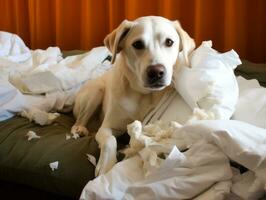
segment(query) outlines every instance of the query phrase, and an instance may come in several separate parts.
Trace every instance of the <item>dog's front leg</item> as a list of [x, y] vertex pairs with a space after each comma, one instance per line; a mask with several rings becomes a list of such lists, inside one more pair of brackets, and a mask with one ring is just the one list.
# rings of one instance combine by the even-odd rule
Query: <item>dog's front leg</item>
[[100, 174], [104, 174], [107, 172], [116, 164], [117, 160], [116, 155], [117, 147], [117, 143], [116, 139], [113, 134], [113, 132], [111, 128], [107, 128], [101, 127], [98, 131], [96, 135], [96, 141], [98, 142], [100, 150], [100, 155], [95, 171], [95, 176], [102, 175]]
[[76, 116], [76, 121], [74, 125], [73, 125], [71, 129], [71, 133], [79, 134], [81, 136], [88, 135], [88, 131], [86, 127], [88, 121], [94, 112], [97, 108], [102, 103], [104, 92], [103, 94], [104, 89], [104, 85], [98, 80], [94, 80], [96, 81], [89, 81], [79, 92], [76, 97], [73, 111], [75, 118]]

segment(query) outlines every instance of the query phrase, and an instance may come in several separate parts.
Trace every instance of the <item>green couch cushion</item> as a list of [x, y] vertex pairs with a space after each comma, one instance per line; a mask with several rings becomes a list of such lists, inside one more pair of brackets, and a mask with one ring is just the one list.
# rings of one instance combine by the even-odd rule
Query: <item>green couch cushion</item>
[[[61, 115], [54, 124], [47, 126], [40, 126], [30, 122], [26, 118], [16, 117], [6, 121], [0, 122], [0, 179], [6, 181], [26, 185], [46, 191], [63, 195], [74, 198], [78, 198], [82, 189], [88, 181], [94, 178], [94, 167], [87, 159], [86, 154], [88, 153], [94, 155], [97, 159], [99, 155], [99, 150], [93, 134], [90, 136], [77, 139], [78, 140], [72, 139], [66, 140], [66, 133], [69, 133], [70, 129], [74, 122], [73, 117], [66, 115]], [[42, 138], [28, 141], [26, 135], [29, 130], [36, 132]], [[48, 163], [59, 161], [59, 166], [57, 170], [52, 171]]]
[[240, 75], [246, 78], [247, 79], [256, 79], [259, 81], [260, 85], [266, 87], [266, 64], [260, 63], [261, 64], [255, 63], [253, 63], [249, 61], [245, 60], [241, 60], [242, 62], [242, 64], [237, 67], [235, 71], [236, 76], [237, 75]]
[[81, 50], [71, 50], [69, 51], [63, 51], [62, 54], [63, 58], [65, 58], [69, 56], [72, 56], [82, 54], [87, 52], [89, 51]]

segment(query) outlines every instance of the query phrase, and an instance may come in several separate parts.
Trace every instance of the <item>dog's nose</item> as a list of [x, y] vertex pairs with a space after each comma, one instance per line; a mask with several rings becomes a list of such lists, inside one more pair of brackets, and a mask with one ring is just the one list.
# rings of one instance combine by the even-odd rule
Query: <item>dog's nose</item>
[[147, 69], [147, 76], [150, 83], [154, 83], [159, 80], [163, 78], [165, 73], [165, 68], [164, 66], [160, 64], [155, 64], [157, 65], [150, 65]]

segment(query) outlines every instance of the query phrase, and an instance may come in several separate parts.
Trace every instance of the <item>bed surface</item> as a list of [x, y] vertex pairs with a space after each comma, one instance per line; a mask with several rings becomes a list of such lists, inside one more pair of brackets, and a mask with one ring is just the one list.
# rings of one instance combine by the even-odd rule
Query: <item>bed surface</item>
[[247, 79], [257, 79], [260, 83], [261, 86], [266, 87], [266, 64], [262, 64], [253, 63], [249, 61], [245, 60], [241, 60], [242, 62], [242, 64], [237, 67], [235, 71], [235, 73], [237, 76], [240, 75]]
[[[66, 140], [66, 136], [74, 122], [74, 120], [71, 114], [62, 114], [54, 124], [46, 126], [40, 126], [30, 122], [26, 119], [17, 116], [9, 120], [0, 122], [0, 180], [8, 183], [27, 186], [53, 194], [63, 195], [65, 197], [77, 199], [86, 183], [90, 180], [94, 178], [94, 167], [87, 159], [86, 154], [91, 154], [98, 158], [99, 154], [99, 150], [93, 134], [87, 137], [80, 138], [76, 140], [74, 139]], [[236, 69], [236, 74], [241, 75], [248, 79], [255, 78], [259, 80], [261, 85], [266, 86], [266, 64], [256, 64], [243, 60], [243, 64]], [[31, 130], [36, 132], [42, 138], [28, 141], [25, 135]], [[55, 161], [59, 161], [59, 166], [58, 170], [52, 171], [48, 164]], [[71, 51], [64, 54], [66, 56], [81, 53], [80, 51]]]
[[[88, 153], [98, 157], [98, 147], [93, 135], [77, 139], [78, 140], [72, 139], [66, 140], [66, 136], [74, 122], [74, 119], [70, 116], [66, 115], [62, 115], [57, 119], [55, 124], [47, 126], [41, 126], [31, 123], [25, 118], [17, 117], [0, 123], [1, 134], [0, 135], [0, 144], [1, 148], [0, 155], [0, 174], [1, 180], [14, 183], [23, 184], [52, 193], [59, 194], [63, 194], [68, 197], [78, 197], [85, 184], [94, 177], [94, 166], [87, 160], [86, 155]], [[29, 130], [35, 131], [42, 138], [28, 141], [26, 135]], [[59, 161], [59, 166], [58, 170], [52, 171], [48, 163]]]

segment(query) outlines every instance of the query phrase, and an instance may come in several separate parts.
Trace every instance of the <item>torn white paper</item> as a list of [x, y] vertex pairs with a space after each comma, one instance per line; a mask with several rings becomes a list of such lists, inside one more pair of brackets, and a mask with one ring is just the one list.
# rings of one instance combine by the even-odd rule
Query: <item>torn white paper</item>
[[[184, 99], [191, 109], [199, 108], [205, 111], [207, 115], [206, 118], [221, 119], [229, 120], [234, 112], [238, 100], [239, 90], [235, 75], [234, 74], [234, 69], [242, 63], [237, 53], [233, 50], [222, 53], [217, 52], [216, 50], [212, 48], [212, 41], [203, 41], [201, 45], [191, 53], [190, 60], [190, 68], [183, 64], [182, 58], [179, 59], [180, 69], [173, 74], [175, 87], [179, 93]], [[191, 117], [194, 118], [203, 117], [197, 114]]]
[[[163, 152], [168, 152], [174, 147], [172, 146], [176, 146], [180, 149], [184, 149], [188, 147], [183, 145], [181, 144], [177, 144], [179, 140], [179, 138], [173, 138], [176, 136], [173, 136], [174, 130], [176, 130], [182, 127], [179, 123], [173, 121], [171, 122], [164, 122], [159, 120], [154, 122], [154, 124], [149, 124], [143, 127], [142, 126], [141, 122], [137, 120], [127, 126], [128, 132], [130, 136], [129, 147], [122, 151], [126, 156], [126, 158], [130, 157], [134, 155], [139, 152], [143, 148], [148, 146], [152, 146], [153, 150], [157, 152], [158, 154], [158, 151]], [[160, 144], [164, 144], [163, 146]]]
[[93, 155], [89, 154], [86, 154], [88, 160], [95, 166], [96, 166], [96, 159]]
[[49, 165], [52, 170], [53, 171], [57, 169], [58, 169], [59, 162], [57, 161], [50, 163]]
[[10, 118], [15, 114], [22, 112], [22, 116], [42, 125], [51, 124], [59, 115], [50, 112], [54, 112], [69, 109], [73, 106], [75, 93], [79, 90], [79, 88], [86, 80], [97, 78], [113, 66], [107, 61], [102, 63], [110, 53], [106, 47], [102, 47], [94, 48], [88, 52], [80, 55], [69, 56], [63, 59], [61, 50], [57, 47], [50, 47], [45, 50], [38, 49], [36, 50], [30, 50], [19, 36], [11, 33], [0, 31], [0, 90], [1, 95], [0, 96], [0, 121]]
[[[230, 198], [235, 200], [239, 197], [245, 197], [242, 199], [259, 199], [265, 194], [266, 178], [265, 174], [266, 164], [265, 154], [266, 150], [266, 130], [235, 120], [201, 120], [182, 126], [175, 124], [170, 124], [159, 122], [142, 127], [140, 122], [135, 122], [128, 126], [128, 132], [134, 138], [129, 144], [142, 144], [143, 148], [131, 157], [118, 163], [108, 172], [87, 183], [81, 195], [80, 199], [84, 200], [93, 199], [112, 199], [119, 200], [132, 199], [136, 200], [171, 199], [198, 199], [219, 200], [231, 194]], [[241, 175], [240, 179], [234, 181], [232, 169], [228, 160], [232, 160], [252, 171]], [[152, 143], [143, 144], [142, 136], [151, 138]], [[181, 152], [179, 146], [188, 147], [187, 151]], [[129, 147], [134, 151], [137, 146], [133, 145]], [[153, 133], [158, 133], [160, 137], [155, 137]]]
[[[230, 188], [232, 184], [233, 183], [230, 180], [226, 181], [222, 181], [215, 184], [207, 190], [192, 200], [222, 200], [226, 199], [228, 200], [228, 198], [226, 198], [230, 193]], [[233, 199], [236, 200], [238, 199]]]
[[41, 137], [39, 136], [33, 131], [27, 131], [29, 132], [25, 135], [28, 137], [28, 141], [32, 140], [33, 139], [38, 139]]
[[49, 113], [45, 111], [38, 109], [34, 108], [30, 108], [32, 109], [25, 109], [19, 114], [23, 117], [24, 117], [28, 118], [31, 121], [33, 121], [38, 124], [43, 125], [48, 125], [54, 122], [56, 118], [57, 118], [61, 115], [58, 113]]
[[66, 136], [66, 140], [67, 140], [71, 139], [71, 135], [67, 133]]

